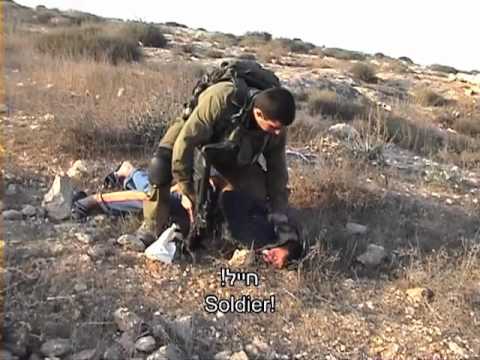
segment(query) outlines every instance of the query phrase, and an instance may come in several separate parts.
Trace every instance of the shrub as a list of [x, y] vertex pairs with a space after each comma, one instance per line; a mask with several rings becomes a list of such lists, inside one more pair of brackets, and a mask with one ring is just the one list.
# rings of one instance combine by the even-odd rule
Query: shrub
[[417, 103], [423, 106], [441, 106], [446, 105], [447, 102], [446, 99], [429, 88], [424, 87], [416, 90], [414, 95]]
[[463, 117], [456, 119], [453, 125], [453, 127], [456, 131], [475, 137], [480, 135], [480, 119], [474, 118], [466, 118]]
[[270, 34], [266, 32], [247, 32], [245, 35], [241, 36], [240, 40], [239, 45], [245, 47], [255, 47], [262, 46], [269, 42], [272, 38], [271, 34]]
[[226, 48], [237, 45], [239, 43], [239, 39], [235, 35], [227, 33], [215, 33], [210, 36], [210, 40], [217, 43], [218, 47], [225, 48]]
[[350, 69], [350, 71], [355, 79], [361, 80], [366, 82], [369, 83], [373, 83], [377, 82], [376, 72], [372, 66], [362, 63], [355, 63]]
[[365, 60], [366, 56], [363, 54], [358, 52], [337, 48], [324, 48], [323, 50], [322, 48], [322, 53], [326, 56], [333, 57], [342, 60]]
[[87, 58], [97, 61], [106, 61], [115, 65], [123, 61], [128, 62], [139, 61], [142, 57], [142, 53], [137, 43], [130, 39], [124, 39], [119, 36], [107, 35], [102, 34], [99, 28], [85, 28], [65, 29], [41, 35], [37, 38], [35, 46], [38, 51], [58, 57], [65, 57], [75, 59]]
[[330, 116], [344, 120], [352, 120], [355, 116], [363, 113], [365, 109], [361, 104], [346, 101], [341, 99], [334, 91], [328, 90], [317, 90], [308, 95], [308, 110], [311, 116], [319, 114]]
[[294, 39], [282, 38], [278, 38], [273, 41], [277, 42], [283, 47], [287, 49], [287, 51], [297, 53], [309, 53], [310, 51], [311, 50], [315, 48], [315, 45], [305, 42], [300, 39]]
[[427, 67], [429, 68], [432, 72], [433, 71], [450, 74], [454, 74], [458, 73], [458, 70], [453, 67], [444, 65], [437, 64], [433, 64]]
[[36, 16], [37, 18], [38, 23], [42, 24], [44, 25], [49, 23], [50, 21], [55, 15], [49, 12], [41, 12]]
[[125, 26], [120, 33], [120, 35], [131, 40], [136, 42], [140, 41], [144, 46], [158, 48], [164, 48], [167, 44], [167, 40], [159, 28], [153, 25], [138, 23], [133, 23]]
[[405, 56], [402, 56], [397, 59], [399, 60], [409, 64], [414, 64], [414, 63], [410, 58]]

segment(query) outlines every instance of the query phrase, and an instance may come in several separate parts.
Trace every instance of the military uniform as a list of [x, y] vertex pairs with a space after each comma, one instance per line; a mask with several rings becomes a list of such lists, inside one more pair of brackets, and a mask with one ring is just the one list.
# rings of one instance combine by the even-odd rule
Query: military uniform
[[[178, 185], [182, 193], [195, 201], [195, 194], [193, 181], [195, 150], [204, 145], [214, 143], [227, 142], [234, 145], [231, 151], [227, 151], [217, 158], [212, 159], [212, 165], [230, 184], [232, 188], [247, 192], [257, 199], [270, 202], [272, 212], [285, 212], [288, 204], [288, 193], [287, 189], [288, 175], [285, 155], [286, 137], [286, 128], [278, 135], [269, 134], [258, 128], [251, 116], [251, 108], [246, 112], [246, 116], [240, 122], [232, 120], [240, 109], [235, 98], [237, 94], [233, 83], [227, 82], [221, 82], [211, 86], [200, 95], [198, 104], [186, 121], [179, 118], [174, 122], [160, 142], [159, 147], [172, 149], [172, 168], [173, 182]], [[144, 205], [144, 214], [146, 222], [152, 223], [156, 220], [160, 226], [166, 223], [168, 212], [167, 206], [168, 189], [152, 187], [149, 193], [150, 201]], [[258, 161], [261, 154], [265, 158], [266, 171], [262, 170]]]

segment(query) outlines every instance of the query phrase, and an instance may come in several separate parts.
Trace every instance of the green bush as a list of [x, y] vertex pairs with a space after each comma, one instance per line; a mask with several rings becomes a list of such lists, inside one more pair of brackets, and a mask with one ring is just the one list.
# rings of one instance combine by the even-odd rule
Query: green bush
[[129, 62], [138, 61], [142, 58], [142, 54], [141, 50], [136, 42], [132, 40], [113, 35], [104, 35], [99, 28], [92, 27], [90, 28], [79, 28], [67, 29], [39, 35], [35, 44], [37, 50], [57, 57], [64, 57], [76, 59], [80, 59], [85, 58], [97, 61], [105, 61], [115, 65], [121, 62]]
[[153, 25], [138, 23], [133, 23], [125, 26], [120, 33], [123, 36], [136, 42], [140, 41], [144, 46], [158, 48], [164, 48], [167, 44], [167, 40], [159, 28]]
[[355, 63], [350, 69], [350, 71], [355, 79], [361, 80], [366, 82], [369, 83], [376, 83], [377, 81], [376, 73], [373, 67], [369, 65], [362, 63]]

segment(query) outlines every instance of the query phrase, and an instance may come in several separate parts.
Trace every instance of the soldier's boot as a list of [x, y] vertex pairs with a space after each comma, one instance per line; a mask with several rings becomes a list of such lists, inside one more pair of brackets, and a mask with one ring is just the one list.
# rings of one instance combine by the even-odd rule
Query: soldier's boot
[[143, 208], [144, 220], [136, 233], [137, 238], [143, 242], [147, 247], [154, 242], [160, 233], [167, 224], [170, 210], [169, 207], [169, 193], [170, 191], [169, 186], [161, 186], [163, 187], [152, 186], [147, 193], [147, 200], [144, 201]]

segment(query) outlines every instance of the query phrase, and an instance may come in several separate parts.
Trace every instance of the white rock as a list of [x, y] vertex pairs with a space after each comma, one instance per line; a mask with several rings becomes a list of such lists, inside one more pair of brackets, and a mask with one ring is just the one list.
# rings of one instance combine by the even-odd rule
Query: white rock
[[128, 234], [124, 234], [117, 239], [117, 243], [121, 245], [126, 249], [134, 251], [141, 252], [145, 251], [145, 244], [135, 236], [133, 235]]
[[249, 358], [247, 354], [243, 351], [241, 351], [233, 354], [230, 358], [230, 360], [249, 360]]
[[347, 138], [348, 139], [355, 138], [359, 137], [359, 134], [357, 130], [350, 125], [344, 123], [340, 123], [338, 124], [332, 125], [328, 130], [329, 133], [339, 138], [343, 139]]
[[357, 257], [358, 261], [366, 266], [370, 267], [374, 267], [379, 265], [387, 258], [387, 254], [384, 247], [377, 245], [373, 244], [369, 244], [367, 248], [366, 252]]
[[355, 223], [350, 222], [346, 224], [346, 229], [352, 234], [364, 234], [366, 233], [368, 229], [367, 226]]
[[78, 232], [74, 234], [75, 238], [79, 240], [81, 242], [85, 244], [89, 244], [94, 242], [93, 236], [89, 234], [85, 233]]
[[218, 353], [214, 356], [214, 360], [229, 360], [232, 354], [232, 352], [230, 351], [223, 351]]
[[156, 342], [154, 337], [152, 336], [146, 336], [139, 339], [135, 342], [135, 348], [139, 351], [146, 352], [144, 353], [149, 353], [155, 350], [156, 346]]
[[117, 93], [117, 97], [121, 97], [123, 96], [125, 92], [125, 88], [121, 87], [121, 89], [120, 87]]
[[64, 355], [71, 351], [71, 345], [69, 340], [68, 339], [64, 339], [58, 338], [59, 339], [55, 339], [48, 341], [41, 346], [41, 352], [45, 355], [51, 357], [59, 357]]
[[250, 250], [246, 249], [236, 249], [232, 257], [228, 262], [228, 263], [231, 267], [240, 268], [247, 266], [251, 263], [254, 258], [254, 252]]
[[448, 344], [449, 349], [457, 355], [458, 355], [462, 358], [466, 358], [466, 354], [467, 355], [464, 349], [454, 342], [450, 341]]
[[74, 162], [74, 163], [71, 167], [67, 172], [67, 175], [72, 178], [79, 179], [82, 175], [86, 175], [89, 171], [87, 162], [84, 160], [78, 160]]
[[55, 115], [48, 113], [46, 114], [45, 114], [43, 118], [44, 118], [45, 121], [51, 121], [55, 120]]
[[26, 217], [32, 217], [36, 215], [37, 213], [37, 211], [35, 207], [31, 205], [27, 204], [22, 209], [22, 214]]
[[52, 186], [48, 192], [44, 197], [42, 205], [46, 210], [49, 217], [55, 220], [63, 220], [69, 218], [71, 215], [71, 210], [73, 194], [74, 189], [71, 180], [68, 176], [61, 176], [57, 175], [54, 180]]

